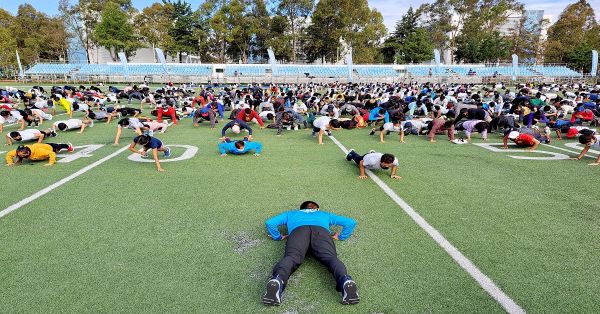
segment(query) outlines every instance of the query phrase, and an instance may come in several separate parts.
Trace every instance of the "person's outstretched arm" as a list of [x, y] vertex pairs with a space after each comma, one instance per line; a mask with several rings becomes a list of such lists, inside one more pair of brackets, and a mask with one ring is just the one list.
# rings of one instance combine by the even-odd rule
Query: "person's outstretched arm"
[[158, 156], [158, 150], [157, 148], [153, 148], [152, 150], [153, 152], [153, 156], [157, 169], [157, 171], [162, 172], [165, 170], [161, 167], [160, 162]]
[[266, 228], [273, 240], [281, 240], [286, 239], [284, 238], [288, 236], [282, 236], [280, 232], [278, 227], [283, 225], [287, 225], [288, 212], [285, 212], [271, 218], [265, 222]]
[[119, 144], [119, 140], [121, 136], [122, 132], [122, 127], [119, 125], [117, 129], [117, 132], [115, 138], [114, 145], [118, 145]]
[[333, 214], [330, 213], [330, 223], [329, 221], [330, 226], [334, 226], [335, 225], [343, 227], [339, 235], [337, 235], [337, 239], [342, 241], [345, 240], [350, 237], [356, 225], [356, 221], [350, 218]]

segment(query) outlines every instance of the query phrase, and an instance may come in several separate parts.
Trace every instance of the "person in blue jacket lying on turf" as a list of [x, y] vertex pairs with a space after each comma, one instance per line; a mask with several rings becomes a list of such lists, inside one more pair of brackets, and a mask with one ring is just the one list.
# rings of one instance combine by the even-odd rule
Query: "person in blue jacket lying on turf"
[[259, 142], [250, 142], [248, 137], [244, 137], [244, 139], [240, 141], [233, 141], [226, 137], [218, 146], [220, 152], [222, 157], [226, 156], [228, 153], [238, 155], [245, 154], [253, 149], [255, 151], [254, 155], [258, 157], [262, 151], [262, 144]]
[[[328, 268], [329, 272], [334, 276], [336, 283], [336, 290], [342, 293], [342, 304], [355, 304], [360, 303], [356, 284], [348, 274], [345, 265], [338, 259], [335, 245], [333, 240], [345, 240], [353, 233], [356, 223], [353, 219], [331, 213], [320, 211], [318, 204], [312, 201], [306, 201], [301, 204], [300, 209], [288, 211], [280, 214], [267, 220], [265, 224], [271, 238], [276, 241], [287, 239], [284, 256], [274, 267], [271, 279], [267, 283], [266, 291], [262, 300], [265, 305], [280, 305], [284, 289], [290, 276], [303, 262], [308, 252]], [[335, 225], [342, 226], [341, 233], [331, 233], [329, 227]], [[279, 230], [279, 226], [287, 226], [288, 235], [282, 235]]]

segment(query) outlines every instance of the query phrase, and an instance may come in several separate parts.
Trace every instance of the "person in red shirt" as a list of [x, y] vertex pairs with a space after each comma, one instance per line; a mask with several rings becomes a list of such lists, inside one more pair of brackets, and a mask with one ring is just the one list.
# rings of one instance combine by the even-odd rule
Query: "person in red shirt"
[[174, 125], [177, 125], [177, 117], [175, 109], [172, 106], [164, 105], [158, 108], [157, 107], [157, 112], [158, 122], [161, 123], [163, 115], [169, 116], [173, 122]]
[[194, 97], [192, 103], [192, 107], [194, 110], [197, 103], [201, 108], [205, 106], [206, 103], [206, 99], [201, 95], [197, 95], [199, 96]]
[[508, 148], [508, 140], [512, 141], [519, 147], [526, 148], [530, 151], [534, 150], [539, 146], [540, 142], [533, 136], [529, 134], [523, 133], [516, 131], [510, 131], [504, 136], [503, 141], [503, 148], [506, 149]]
[[238, 120], [241, 120], [245, 122], [252, 122], [255, 118], [261, 129], [264, 128], [264, 123], [259, 115], [256, 111], [249, 108], [240, 111], [237, 117]]
[[588, 109], [584, 109], [583, 107], [578, 107], [574, 113], [573, 112], [570, 122], [575, 124], [576, 120], [576, 119], [580, 119], [583, 121], [591, 121], [593, 120], [595, 116], [593, 112], [592, 111]]

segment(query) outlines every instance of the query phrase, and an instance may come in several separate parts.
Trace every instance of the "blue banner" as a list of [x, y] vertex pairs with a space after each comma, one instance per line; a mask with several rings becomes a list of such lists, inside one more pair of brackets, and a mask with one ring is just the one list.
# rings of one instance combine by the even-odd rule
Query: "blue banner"
[[515, 81], [516, 81], [517, 74], [518, 72], [518, 56], [515, 54], [513, 54], [512, 57], [512, 80]]
[[163, 52], [160, 48], [155, 48], [155, 51], [159, 60], [163, 67], [165, 73], [168, 74], [167, 66], [165, 56]]
[[346, 63], [348, 67], [348, 81], [351, 82], [353, 81], [353, 64], [352, 49], [350, 48], [348, 53], [346, 57]]
[[119, 58], [123, 67], [124, 72], [123, 72], [126, 79], [130, 78], [129, 77], [129, 73], [127, 63], [127, 58], [125, 53], [123, 52], [119, 52], [118, 55]]
[[19, 54], [18, 55], [18, 51], [16, 51], [16, 57], [19, 69], [19, 74], [20, 78], [23, 78], [24, 76], [24, 72], [22, 66], [22, 65]]
[[268, 50], [269, 62], [271, 69], [272, 76], [277, 76], [276, 61], [275, 55], [273, 50], [270, 47]]
[[598, 51], [594, 50], [592, 50], [592, 65], [591, 74], [592, 76], [596, 76], [597, 75], [598, 67], [598, 63], [599, 59], [598, 55]]

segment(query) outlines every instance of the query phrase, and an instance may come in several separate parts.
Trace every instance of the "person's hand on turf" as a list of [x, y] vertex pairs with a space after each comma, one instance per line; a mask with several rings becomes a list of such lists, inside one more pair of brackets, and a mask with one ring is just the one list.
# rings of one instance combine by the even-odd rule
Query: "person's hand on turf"
[[227, 156], [227, 154], [222, 154], [219, 156], [223, 157]]
[[332, 237], [334, 240], [339, 240], [339, 232], [338, 234], [337, 232], [333, 234]]
[[367, 175], [361, 175], [357, 178], [362, 179], [367, 179], [368, 178]]
[[568, 159], [572, 160], [580, 160], [580, 158], [578, 157], [573, 157]]
[[391, 175], [390, 177], [393, 179], [401, 179], [401, 177], [396, 175]]
[[600, 165], [600, 163], [596, 162], [594, 163], [587, 164], [591, 166], [596, 166]]
[[158, 168], [157, 171], [160, 172], [165, 172], [165, 168], [164, 170], [161, 166], [161, 168]]
[[50, 163], [48, 163], [43, 166], [51, 166], [54, 164]]

